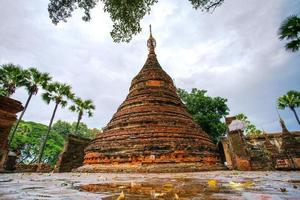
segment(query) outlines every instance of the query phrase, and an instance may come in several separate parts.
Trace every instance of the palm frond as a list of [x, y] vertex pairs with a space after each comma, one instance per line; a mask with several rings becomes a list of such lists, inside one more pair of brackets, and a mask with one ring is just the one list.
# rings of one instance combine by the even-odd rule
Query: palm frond
[[84, 101], [81, 98], [77, 97], [73, 100], [74, 104], [73, 106], [72, 104], [72, 111], [76, 111], [75, 112], [83, 114], [86, 111], [89, 117], [91, 117], [93, 114], [92, 110], [95, 110], [95, 106], [93, 105], [93, 101], [89, 99], [88, 99]]
[[19, 65], [16, 65], [11, 63], [7, 63], [9, 64], [5, 64], [1, 65], [1, 73], [0, 82], [3, 86], [3, 87], [7, 92], [8, 96], [12, 95], [15, 91], [16, 88], [19, 87], [26, 86], [27, 81], [28, 77], [28, 72], [27, 74], [25, 69], [24, 71]]
[[71, 86], [68, 85], [63, 83], [64, 84], [57, 82], [51, 82], [53, 83], [49, 83], [45, 89], [47, 92], [47, 93], [51, 94], [51, 101], [54, 101], [59, 104], [63, 107], [65, 107], [67, 104], [67, 100], [72, 99], [74, 95], [71, 90]]
[[54, 99], [52, 98], [50, 93], [46, 92], [42, 94], [42, 99], [48, 104]]
[[8, 95], [6, 90], [1, 86], [0, 87], [0, 97], [7, 96]]
[[62, 100], [61, 99], [60, 104], [63, 108], [67, 106], [67, 101], [66, 100]]
[[285, 45], [286, 50], [288, 51], [295, 52], [299, 50], [300, 46], [300, 39], [295, 39], [297, 40], [293, 40], [289, 42]]
[[292, 90], [290, 91], [289, 91], [284, 95], [278, 98], [277, 103], [278, 108], [281, 109], [285, 109], [287, 107], [292, 108], [299, 107], [300, 105], [300, 92]]
[[93, 115], [94, 114], [90, 111], [88, 111], [88, 117], [92, 117]]
[[279, 29], [278, 35], [279, 33], [279, 39], [293, 39], [298, 38], [298, 34], [300, 31], [300, 18], [298, 16], [294, 15], [287, 17], [282, 23]]
[[42, 87], [46, 87], [52, 79], [52, 78], [49, 73], [42, 73], [41, 78], [41, 85]]
[[71, 105], [69, 108], [69, 110], [71, 110], [73, 112], [77, 111], [76, 110], [76, 106], [75, 105]]

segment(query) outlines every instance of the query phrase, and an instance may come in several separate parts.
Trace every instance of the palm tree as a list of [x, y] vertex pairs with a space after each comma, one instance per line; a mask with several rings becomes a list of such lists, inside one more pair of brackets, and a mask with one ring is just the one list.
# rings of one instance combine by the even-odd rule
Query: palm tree
[[26, 102], [24, 109], [21, 114], [14, 129], [12, 133], [9, 141], [9, 145], [10, 145], [12, 141], [16, 131], [18, 128], [19, 124], [22, 119], [25, 112], [32, 97], [32, 96], [37, 94], [40, 86], [44, 88], [45, 88], [51, 79], [52, 79], [48, 73], [43, 73], [39, 72], [36, 68], [29, 68], [24, 72], [28, 78], [26, 79], [25, 86], [27, 91], [29, 95]]
[[281, 109], [286, 109], [284, 108], [289, 107], [292, 111], [294, 114], [299, 125], [300, 125], [300, 121], [296, 111], [295, 109], [298, 107], [300, 107], [300, 92], [291, 90], [292, 91], [288, 91], [287, 94], [283, 95], [284, 96], [279, 97], [277, 102], [278, 104], [278, 108]]
[[93, 104], [92, 100], [89, 99], [84, 101], [82, 99], [78, 98], [77, 97], [74, 101], [75, 105], [70, 106], [70, 108], [69, 109], [74, 112], [76, 112], [78, 113], [78, 117], [75, 132], [75, 134], [77, 134], [78, 128], [83, 115], [85, 111], [87, 112], [88, 116], [88, 117], [92, 117], [93, 113], [92, 111], [95, 110], [95, 106]]
[[294, 15], [291, 16], [284, 20], [279, 29], [279, 39], [284, 40], [282, 39], [290, 40], [285, 46], [286, 50], [294, 52], [298, 51], [300, 46], [300, 19], [298, 16]]
[[74, 95], [71, 91], [71, 86], [70, 86], [66, 84], [62, 84], [58, 82], [53, 82], [55, 83], [51, 83], [45, 88], [46, 92], [42, 94], [42, 97], [44, 101], [48, 104], [51, 102], [55, 102], [55, 106], [52, 115], [45, 138], [43, 139], [38, 158], [38, 163], [40, 163], [42, 159], [46, 143], [47, 142], [52, 125], [58, 106], [61, 105], [61, 107], [65, 107], [67, 104], [67, 99], [71, 99], [75, 96]]
[[0, 79], [1, 91], [1, 95], [8, 97], [15, 93], [17, 87], [19, 87], [24, 86], [26, 82], [28, 77], [26, 73], [24, 73], [24, 71], [19, 65], [15, 65], [11, 63], [7, 64], [4, 64], [0, 66]]

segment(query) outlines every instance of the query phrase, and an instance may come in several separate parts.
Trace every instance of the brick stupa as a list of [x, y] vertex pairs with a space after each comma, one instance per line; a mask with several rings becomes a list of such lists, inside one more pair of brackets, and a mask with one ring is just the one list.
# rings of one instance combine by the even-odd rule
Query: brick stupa
[[172, 172], [214, 170], [224, 168], [220, 162], [216, 146], [205, 132], [196, 124], [176, 93], [176, 88], [171, 78], [162, 68], [158, 62], [154, 49], [155, 49], [156, 43], [150, 31], [150, 37], [147, 42], [149, 53], [146, 62], [141, 70], [136, 77], [132, 80], [128, 95], [103, 131], [103, 133], [98, 134], [85, 150], [84, 165], [77, 170], [79, 171], [94, 172]]

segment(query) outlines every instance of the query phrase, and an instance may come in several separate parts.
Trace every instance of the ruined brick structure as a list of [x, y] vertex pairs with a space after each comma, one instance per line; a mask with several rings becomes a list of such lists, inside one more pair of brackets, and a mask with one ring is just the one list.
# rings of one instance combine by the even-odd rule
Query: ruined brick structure
[[[226, 161], [228, 169], [243, 170], [300, 170], [300, 132], [289, 132], [286, 127], [282, 119], [280, 117], [280, 123], [282, 127], [282, 133], [265, 133], [259, 136], [245, 137], [242, 131], [233, 131], [228, 133], [226, 137], [222, 138], [219, 144], [219, 148], [222, 152], [223, 160]], [[231, 123], [232, 119], [226, 119], [226, 122]]]
[[55, 167], [54, 171], [57, 172], [70, 172], [75, 168], [77, 168], [81, 166], [83, 162], [84, 158], [84, 150], [90, 142], [90, 139], [83, 138], [79, 136], [75, 135], [69, 134], [66, 139], [63, 152], [60, 155]]
[[7, 97], [0, 97], [0, 170], [3, 170], [7, 157], [8, 151], [8, 138], [10, 130], [14, 123], [17, 119], [17, 115], [15, 114], [23, 110], [23, 106], [20, 102]]
[[17, 163], [15, 167], [16, 169], [13, 171], [19, 173], [33, 172], [44, 173], [48, 173], [53, 171], [53, 169], [49, 164], [43, 163], [37, 163], [27, 164]]
[[16, 166], [16, 170], [14, 172], [20, 173], [33, 172], [37, 172], [38, 166], [38, 164], [36, 163], [31, 164], [27, 164], [17, 163]]
[[140, 72], [132, 80], [128, 95], [102, 133], [97, 135], [85, 150], [84, 166], [78, 169], [81, 171], [119, 171], [160, 172], [189, 171], [209, 170], [222, 169], [223, 167], [220, 161], [216, 146], [205, 132], [195, 123], [178, 96], [172, 79], [162, 68], [158, 62], [154, 50], [156, 43], [151, 33], [148, 42], [149, 53], [146, 62]]

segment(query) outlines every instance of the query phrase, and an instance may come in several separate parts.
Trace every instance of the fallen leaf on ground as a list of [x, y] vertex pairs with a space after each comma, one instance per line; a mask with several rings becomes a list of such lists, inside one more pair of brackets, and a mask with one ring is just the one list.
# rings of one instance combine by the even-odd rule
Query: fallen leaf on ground
[[251, 181], [246, 182], [242, 183], [232, 182], [234, 181], [230, 182], [229, 185], [233, 188], [247, 188], [252, 186], [255, 184]]
[[211, 179], [212, 180], [208, 180], [208, 182], [207, 182], [209, 187], [214, 188], [218, 187], [217, 186], [217, 180]]
[[165, 193], [157, 193], [153, 192], [152, 194], [151, 192], [151, 196], [155, 199], [159, 197], [161, 197], [165, 196]]

